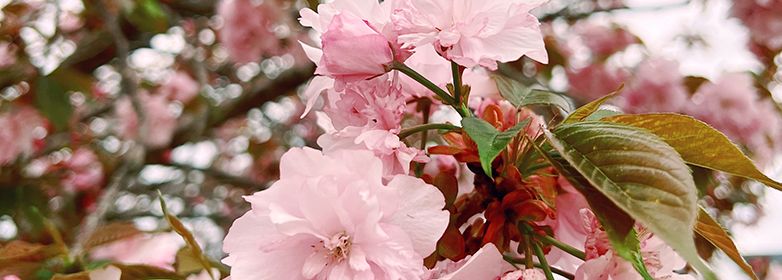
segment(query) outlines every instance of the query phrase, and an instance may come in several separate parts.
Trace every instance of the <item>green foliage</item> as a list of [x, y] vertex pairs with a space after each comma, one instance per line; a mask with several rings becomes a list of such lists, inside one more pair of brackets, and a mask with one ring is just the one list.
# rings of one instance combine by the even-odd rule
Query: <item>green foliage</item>
[[592, 211], [600, 222], [611, 244], [614, 251], [621, 257], [631, 263], [636, 270], [646, 279], [650, 279], [651, 277], [645, 267], [640, 250], [640, 244], [636, 233], [634, 229], [635, 219], [629, 215], [606, 196], [595, 188], [591, 184], [587, 179], [565, 161], [556, 151], [552, 151], [551, 155], [536, 145], [535, 146], [536, 150], [546, 158], [558, 172], [568, 180], [573, 186], [577, 190], [585, 197]]
[[702, 208], [700, 208], [696, 224], [694, 229], [696, 234], [697, 234], [705, 239], [716, 248], [720, 249], [744, 271], [748, 275], [754, 280], [758, 280], [751, 266], [744, 260], [730, 237], [723, 227], [716, 221]]
[[563, 96], [552, 92], [530, 88], [515, 80], [501, 75], [494, 75], [493, 78], [502, 97], [518, 108], [531, 105], [549, 105], [558, 107], [567, 112], [572, 111], [572, 106], [569, 100]]
[[678, 152], [687, 163], [758, 181], [776, 189], [782, 190], [782, 184], [769, 178], [760, 171], [746, 155], [723, 134], [707, 124], [688, 116], [675, 114], [643, 114], [641, 115], [621, 115], [604, 118], [603, 121], [617, 123], [645, 129], [655, 134], [666, 142]]
[[156, 0], [135, 0], [135, 2], [131, 9], [126, 10], [126, 17], [134, 26], [143, 31], [155, 33], [161, 33], [166, 31], [169, 26], [168, 17], [160, 3]]
[[577, 109], [570, 114], [563, 122], [563, 124], [575, 123], [576, 122], [583, 121], [589, 117], [589, 116], [598, 111], [599, 107], [608, 100], [616, 96], [622, 91], [624, 86], [622, 85], [619, 89], [605, 96], [591, 102]]
[[480, 159], [483, 170], [488, 176], [492, 177], [492, 162], [506, 147], [511, 140], [529, 123], [529, 120], [522, 121], [506, 131], [500, 132], [493, 126], [487, 122], [481, 119], [473, 117], [467, 117], [462, 120], [462, 127], [468, 135], [477, 145]]
[[[630, 126], [599, 122], [583, 122], [563, 125], [550, 132], [546, 132], [546, 136], [558, 153], [594, 187], [632, 217], [648, 228], [673, 248], [690, 263], [707, 279], [716, 279], [710, 269], [699, 257], [694, 244], [692, 232], [697, 215], [697, 191], [689, 168], [676, 151], [665, 142], [653, 134]], [[572, 120], [579, 120], [589, 115], [581, 112], [582, 117], [577, 117]]]
[[61, 80], [57, 79], [56, 75], [50, 75], [48, 76], [42, 76], [38, 77], [36, 83], [35, 104], [40, 113], [46, 117], [54, 126], [58, 130], [63, 130], [67, 128], [70, 117], [73, 113], [73, 109], [70, 102], [68, 88]]

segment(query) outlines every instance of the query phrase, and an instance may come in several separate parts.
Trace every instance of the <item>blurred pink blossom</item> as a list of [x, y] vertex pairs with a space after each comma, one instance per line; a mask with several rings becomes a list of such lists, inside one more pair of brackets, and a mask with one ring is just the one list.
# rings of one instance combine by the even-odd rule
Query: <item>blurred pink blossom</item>
[[3, 276], [2, 280], [20, 280], [22, 279], [15, 275], [7, 275]]
[[546, 2], [540, 0], [532, 1], [510, 0], [463, 0], [453, 1], [431, 0], [403, 0], [395, 8], [392, 18], [400, 34], [399, 39], [405, 46], [426, 47], [432, 45], [446, 58], [466, 67], [483, 66], [493, 70], [497, 68], [497, 62], [515, 61], [525, 55], [545, 64], [548, 60], [538, 20], [529, 12]]
[[780, 138], [782, 131], [779, 115], [771, 102], [766, 100], [760, 100], [758, 92], [754, 85], [752, 78], [749, 74], [733, 73], [725, 75], [715, 82], [702, 85], [692, 98], [692, 105], [688, 107], [687, 113], [711, 125], [724, 133], [733, 140], [746, 145], [761, 158], [773, 153], [776, 145], [772, 141]]
[[219, 40], [226, 48], [230, 57], [237, 63], [257, 62], [265, 55], [279, 51], [279, 40], [273, 30], [279, 18], [285, 12], [280, 9], [280, 5], [274, 0], [255, 1], [251, 0], [223, 0], [218, 4], [217, 12], [224, 22], [222, 27], [219, 31]]
[[3, 143], [0, 147], [0, 166], [11, 163], [19, 157], [29, 155], [35, 151], [37, 138], [34, 132], [36, 128], [40, 128], [46, 126], [46, 120], [35, 109], [25, 106], [20, 106], [15, 109], [10, 110], [0, 114], [0, 142]]
[[[177, 125], [177, 117], [169, 108], [169, 102], [166, 96], [158, 94], [152, 95], [145, 92], [139, 92], [137, 97], [144, 113], [145, 121], [146, 133], [141, 141], [146, 145], [152, 148], [159, 148], [167, 146], [171, 141]], [[132, 103], [130, 99], [126, 97], [117, 101], [115, 112], [119, 120], [118, 131], [119, 135], [126, 139], [133, 139], [137, 137], [139, 132], [139, 128], [138, 119]]]
[[778, 50], [782, 49], [782, 12], [782, 1], [776, 0], [735, 0], [733, 4], [732, 12], [734, 16], [740, 19], [749, 29], [752, 38], [758, 43], [766, 46], [773, 50]]
[[175, 100], [183, 103], [187, 103], [199, 94], [199, 84], [187, 73], [183, 71], [176, 71], [169, 76], [162, 84], [162, 85], [158, 90], [158, 94], [165, 96], [171, 100]]
[[640, 64], [637, 68], [625, 90], [619, 96], [617, 104], [626, 112], [631, 113], [666, 112], [682, 112], [688, 101], [688, 94], [683, 82], [683, 78], [679, 71], [679, 64], [674, 61], [661, 58], [649, 58]]
[[365, 151], [343, 151], [326, 156], [319, 151], [308, 148], [293, 148], [282, 157], [280, 166], [281, 178], [268, 189], [245, 198], [253, 208], [234, 222], [224, 240], [224, 250], [229, 256], [222, 261], [231, 267], [232, 280], [264, 279], [417, 279], [423, 271], [423, 258], [434, 252], [436, 243], [448, 225], [449, 213], [442, 210], [445, 204], [443, 196], [437, 188], [411, 176], [398, 175], [387, 184], [383, 184], [383, 164], [372, 153]]
[[173, 265], [175, 261], [178, 250], [185, 245], [182, 237], [172, 232], [167, 233], [151, 234], [144, 234], [120, 240], [92, 249], [90, 253], [91, 258], [95, 260], [109, 260], [124, 264], [137, 264], [148, 265], [170, 270], [173, 270]]
[[[587, 236], [586, 247], [587, 260], [577, 270], [575, 274], [575, 280], [638, 280], [643, 279], [631, 264], [614, 253], [610, 247], [606, 234], [592, 212], [586, 208], [581, 211]], [[686, 262], [670, 247], [651, 233], [642, 228], [636, 227], [639, 231], [640, 250], [645, 265], [648, 271], [654, 279], [663, 280], [696, 280], [694, 276], [677, 274], [675, 270], [684, 268]]]
[[8, 42], [0, 42], [0, 68], [5, 68], [13, 65], [16, 61], [16, 46]]
[[605, 64], [599, 63], [594, 63], [582, 68], [575, 69], [567, 68], [566, 73], [570, 87], [569, 94], [580, 99], [585, 102], [594, 100], [604, 96], [618, 89], [621, 84], [630, 76], [624, 70], [611, 67]]
[[78, 148], [73, 154], [64, 164], [68, 174], [62, 179], [62, 185], [68, 190], [72, 192], [83, 191], [99, 188], [103, 184], [104, 178], [103, 166], [94, 152], [87, 148]]
[[636, 37], [625, 29], [617, 27], [610, 27], [589, 23], [584, 23], [576, 26], [576, 31], [579, 35], [586, 46], [594, 54], [598, 56], [607, 56], [625, 49], [629, 45], [637, 42]]

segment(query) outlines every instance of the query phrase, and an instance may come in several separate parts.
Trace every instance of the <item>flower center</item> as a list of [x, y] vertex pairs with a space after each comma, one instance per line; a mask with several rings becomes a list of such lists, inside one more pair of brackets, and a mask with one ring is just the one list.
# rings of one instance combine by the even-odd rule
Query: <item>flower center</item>
[[324, 247], [329, 251], [328, 255], [333, 262], [339, 262], [345, 259], [349, 255], [352, 243], [352, 239], [345, 232], [341, 232], [334, 235], [331, 239], [324, 242]]

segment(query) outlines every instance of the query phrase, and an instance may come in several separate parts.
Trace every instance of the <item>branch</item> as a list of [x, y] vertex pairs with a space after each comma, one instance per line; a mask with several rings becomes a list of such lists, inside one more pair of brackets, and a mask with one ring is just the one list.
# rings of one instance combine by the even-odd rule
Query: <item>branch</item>
[[193, 170], [202, 172], [214, 178], [226, 183], [247, 187], [255, 189], [262, 190], [266, 188], [259, 183], [248, 178], [234, 175], [220, 170], [215, 168], [203, 168], [195, 167], [190, 165], [178, 163], [170, 163], [163, 165], [187, 171]]
[[656, 11], [680, 7], [686, 6], [690, 4], [692, 0], [687, 0], [682, 2], [656, 6], [634, 7], [623, 6], [606, 8], [595, 9], [588, 12], [579, 12], [573, 13], [567, 6], [554, 13], [543, 16], [539, 18], [539, 22], [549, 22], [561, 18], [567, 21], [573, 21], [585, 18], [597, 13], [607, 13], [624, 10], [629, 11]]

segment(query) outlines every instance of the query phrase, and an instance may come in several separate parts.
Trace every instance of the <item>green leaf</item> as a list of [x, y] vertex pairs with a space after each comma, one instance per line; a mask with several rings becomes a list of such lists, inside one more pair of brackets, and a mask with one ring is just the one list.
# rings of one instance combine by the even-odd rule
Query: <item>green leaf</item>
[[161, 5], [157, 0], [136, 0], [134, 5], [130, 10], [126, 10], [126, 18], [138, 28], [143, 31], [158, 33], [165, 32], [169, 26], [168, 16]]
[[503, 132], [499, 132], [496, 128], [484, 120], [474, 117], [467, 117], [462, 120], [462, 127], [468, 135], [476, 144], [478, 148], [481, 165], [486, 175], [492, 178], [492, 162], [506, 147], [511, 140], [529, 123], [529, 120], [522, 121], [513, 127]]
[[502, 97], [518, 108], [531, 105], [549, 105], [561, 108], [567, 112], [572, 111], [572, 106], [569, 100], [561, 95], [552, 92], [530, 88], [515, 80], [501, 75], [493, 75], [497, 87]]
[[585, 117], [585, 121], [598, 121], [604, 118], [612, 116], [620, 115], [623, 113], [622, 112], [611, 110], [600, 109], [589, 115], [586, 119]]
[[776, 189], [782, 190], [782, 183], [773, 180], [762, 173], [745, 154], [723, 134], [707, 124], [688, 116], [676, 114], [661, 114], [621, 115], [604, 118], [603, 121], [622, 124], [640, 128], [650, 131], [665, 141], [678, 152], [687, 163], [758, 181]]
[[63, 83], [55, 79], [53, 75], [38, 77], [36, 82], [35, 103], [36, 107], [54, 126], [58, 130], [66, 129], [73, 111], [70, 101], [68, 89]]
[[552, 145], [572, 167], [576, 169], [588, 182], [628, 214], [648, 228], [674, 249], [689, 262], [707, 279], [716, 279], [712, 271], [699, 257], [693, 239], [692, 231], [697, 215], [697, 192], [690, 170], [675, 150], [654, 134], [628, 126], [599, 122], [583, 122], [563, 125], [550, 132], [546, 131], [546, 136]]
[[730, 237], [723, 227], [716, 221], [702, 208], [700, 208], [696, 224], [694, 229], [696, 234], [697, 234], [705, 239], [715, 247], [720, 249], [746, 273], [754, 280], [759, 280], [752, 268], [741, 255]]
[[592, 211], [600, 222], [611, 244], [614, 251], [621, 257], [630, 262], [639, 274], [643, 276], [645, 280], [649, 280], [653, 279], [649, 274], [644, 264], [640, 250], [640, 245], [634, 228], [635, 220], [620, 208], [606, 196], [593, 187], [589, 181], [571, 166], [555, 152], [552, 156], [537, 145], [533, 145], [537, 152], [542, 155], [556, 169], [558, 173], [565, 177], [573, 186], [577, 190], [585, 197]]
[[197, 257], [199, 261], [203, 268], [207, 271], [212, 271], [212, 266], [210, 262], [203, 252], [200, 246], [197, 242], [194, 236], [184, 225], [177, 217], [169, 213], [166, 205], [162, 195], [159, 191], [159, 197], [160, 205], [166, 219], [169, 223], [174, 231], [182, 237], [185, 241], [193, 256]]
[[611, 98], [612, 98], [619, 94], [623, 89], [624, 85], [621, 85], [617, 90], [605, 96], [586, 104], [572, 112], [563, 122], [563, 124], [576, 123], [574, 122], [584, 121], [588, 117], [597, 111], [601, 105]]

